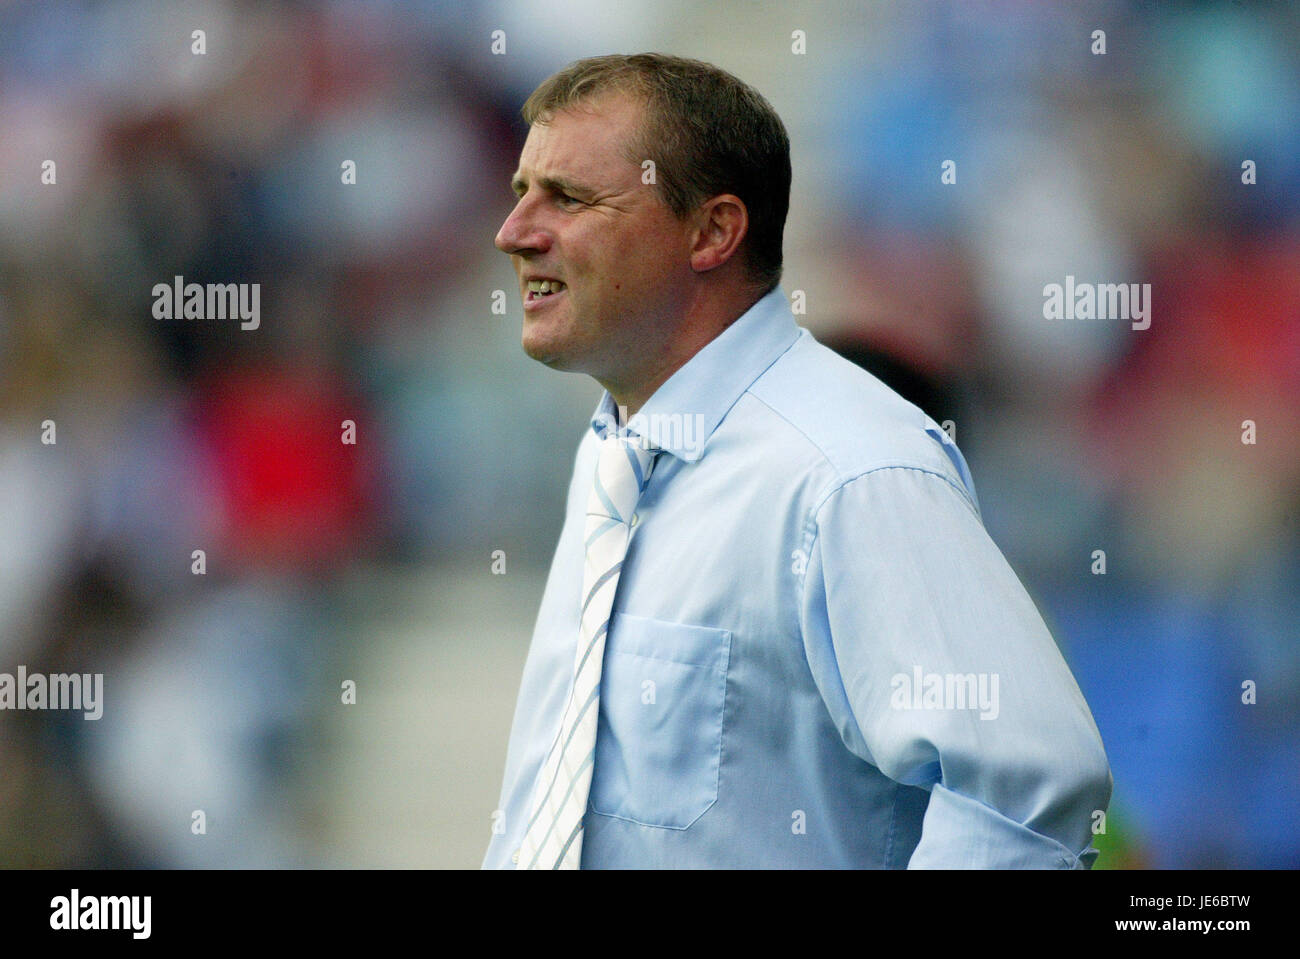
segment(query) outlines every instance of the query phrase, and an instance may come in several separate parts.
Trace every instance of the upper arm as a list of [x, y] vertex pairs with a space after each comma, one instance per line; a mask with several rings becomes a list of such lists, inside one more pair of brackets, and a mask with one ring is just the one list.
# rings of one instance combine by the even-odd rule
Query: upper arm
[[897, 781], [930, 787], [937, 783], [1076, 850], [1089, 844], [1087, 811], [1105, 807], [1110, 791], [1109, 771], [1092, 716], [1041, 616], [1016, 575], [984, 529], [969, 498], [950, 477], [923, 470], [899, 467], [866, 472], [831, 493], [817, 512], [801, 609], [810, 666], [846, 746]]

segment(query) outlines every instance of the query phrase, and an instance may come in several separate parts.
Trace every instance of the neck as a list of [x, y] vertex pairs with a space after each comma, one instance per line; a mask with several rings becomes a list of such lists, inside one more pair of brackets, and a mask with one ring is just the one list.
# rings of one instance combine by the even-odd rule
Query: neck
[[699, 290], [688, 302], [681, 322], [667, 332], [660, 347], [651, 351], [649, 362], [628, 378], [596, 377], [597, 381], [608, 391], [617, 407], [625, 408], [629, 417], [636, 414], [663, 383], [756, 303], [762, 294], [752, 289], [731, 290]]

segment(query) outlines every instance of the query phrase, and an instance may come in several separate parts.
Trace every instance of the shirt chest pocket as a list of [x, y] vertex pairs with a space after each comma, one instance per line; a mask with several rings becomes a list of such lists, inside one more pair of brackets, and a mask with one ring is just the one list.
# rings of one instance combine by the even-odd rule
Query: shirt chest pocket
[[732, 633], [727, 630], [659, 621], [619, 613], [612, 620], [602, 675], [595, 763], [590, 795], [592, 812], [662, 828], [686, 829], [717, 800], [727, 673]]

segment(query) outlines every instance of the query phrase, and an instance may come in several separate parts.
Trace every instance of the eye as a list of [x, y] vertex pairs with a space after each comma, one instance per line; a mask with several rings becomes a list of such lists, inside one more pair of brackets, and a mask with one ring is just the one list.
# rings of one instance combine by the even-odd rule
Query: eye
[[580, 200], [567, 194], [559, 194], [557, 200], [561, 205], [572, 206], [586, 205]]

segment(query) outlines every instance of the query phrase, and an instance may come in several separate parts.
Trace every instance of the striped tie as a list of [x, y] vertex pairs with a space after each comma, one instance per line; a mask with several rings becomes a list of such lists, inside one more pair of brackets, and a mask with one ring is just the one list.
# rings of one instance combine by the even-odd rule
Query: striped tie
[[541, 769], [535, 790], [532, 813], [519, 854], [518, 869], [575, 869], [579, 866], [583, 834], [583, 818], [587, 805], [595, 756], [600, 686], [606, 636], [636, 504], [649, 479], [657, 450], [648, 448], [636, 435], [609, 431], [601, 445], [593, 488], [588, 501], [585, 535], [586, 544], [579, 637], [576, 652], [573, 685], [558, 734]]

